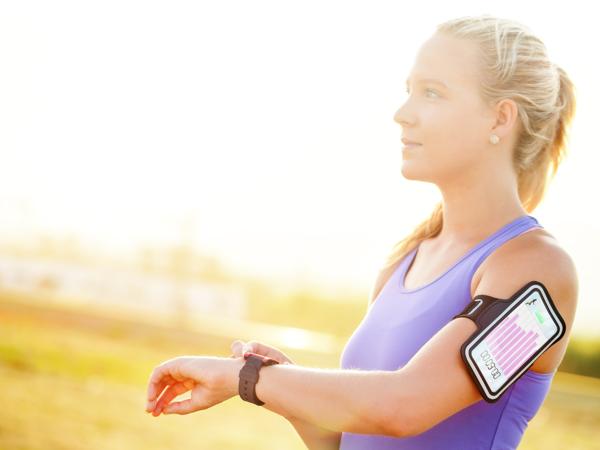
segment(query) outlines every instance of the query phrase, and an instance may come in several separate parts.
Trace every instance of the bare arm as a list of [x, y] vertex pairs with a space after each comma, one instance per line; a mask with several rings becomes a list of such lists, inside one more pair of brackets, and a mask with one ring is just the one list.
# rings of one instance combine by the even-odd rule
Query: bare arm
[[[264, 407], [288, 419], [295, 418], [338, 433], [345, 432], [403, 437], [417, 434], [438, 421], [481, 399], [480, 395], [469, 377], [457, 351], [448, 351], [448, 344], [456, 348], [474, 331], [475, 325], [467, 319], [456, 319], [445, 327], [429, 341], [405, 368], [396, 371], [341, 369], [322, 369], [280, 364], [262, 367], [256, 387], [257, 397], [265, 402]], [[240, 367], [236, 367], [231, 374], [233, 384]], [[430, 369], [444, 367], [443, 371]]]
[[[395, 371], [370, 371], [339, 369], [322, 369], [286, 364], [262, 366], [255, 388], [257, 397], [265, 403], [263, 407], [289, 420], [299, 419], [324, 429], [340, 433], [344, 431], [357, 433], [396, 436], [395, 421], [389, 421], [388, 411], [395, 410], [390, 394], [397, 382], [400, 373]], [[232, 360], [232, 369], [228, 372], [226, 381], [231, 391], [237, 392], [238, 374], [244, 363], [242, 358]]]
[[339, 450], [341, 438], [341, 433], [322, 428], [298, 418], [288, 418], [288, 420], [293, 426], [309, 450]]
[[[287, 419], [295, 429], [309, 450], [338, 450], [341, 439], [341, 433], [329, 430], [310, 423], [296, 417], [288, 417]], [[282, 364], [295, 364], [293, 360], [281, 350], [267, 344], [254, 340], [244, 343], [244, 341], [238, 339], [231, 344], [232, 357], [241, 357], [245, 352], [249, 351], [272, 358]]]
[[[309, 368], [290, 365], [275, 365], [262, 367], [256, 389], [257, 396], [265, 403], [264, 407], [287, 418], [294, 417], [331, 431], [384, 435], [397, 437], [412, 436], [423, 432], [448, 417], [480, 400], [481, 396], [461, 360], [459, 351], [461, 344], [475, 331], [475, 324], [468, 319], [459, 318], [451, 321], [434, 335], [404, 367], [396, 371], [370, 371]], [[559, 255], [546, 251], [541, 254], [521, 254], [486, 271], [476, 292], [500, 298], [507, 298], [529, 280], [539, 280], [547, 287], [567, 325], [567, 337], [573, 322], [577, 295], [577, 280], [572, 265]], [[549, 371], [558, 366], [566, 348], [567, 339], [563, 339], [544, 352], [531, 369]], [[230, 376], [235, 385], [240, 366]]]

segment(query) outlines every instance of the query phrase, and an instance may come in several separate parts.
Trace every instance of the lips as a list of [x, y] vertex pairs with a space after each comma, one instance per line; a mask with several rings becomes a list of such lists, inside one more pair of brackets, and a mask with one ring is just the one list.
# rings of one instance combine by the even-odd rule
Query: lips
[[421, 145], [421, 144], [415, 141], [412, 141], [405, 138], [403, 138], [401, 139], [404, 144], [408, 146], [409, 145]]

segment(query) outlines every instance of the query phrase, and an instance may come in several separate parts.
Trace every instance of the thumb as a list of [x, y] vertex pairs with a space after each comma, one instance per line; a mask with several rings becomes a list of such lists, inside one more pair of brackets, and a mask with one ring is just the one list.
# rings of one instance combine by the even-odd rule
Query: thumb
[[230, 347], [233, 354], [231, 355], [234, 357], [238, 357], [243, 355], [243, 348], [244, 342], [238, 339], [233, 342]]

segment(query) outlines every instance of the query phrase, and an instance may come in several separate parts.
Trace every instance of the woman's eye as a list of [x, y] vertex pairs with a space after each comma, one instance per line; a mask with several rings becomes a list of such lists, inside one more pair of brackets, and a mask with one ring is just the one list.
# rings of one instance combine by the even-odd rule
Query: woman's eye
[[[431, 89], [425, 89], [425, 92], [428, 93], [433, 93], [435, 97], [432, 98], [439, 97], [439, 95], [435, 90]], [[404, 91], [408, 94], [410, 94], [410, 92], [408, 88]]]

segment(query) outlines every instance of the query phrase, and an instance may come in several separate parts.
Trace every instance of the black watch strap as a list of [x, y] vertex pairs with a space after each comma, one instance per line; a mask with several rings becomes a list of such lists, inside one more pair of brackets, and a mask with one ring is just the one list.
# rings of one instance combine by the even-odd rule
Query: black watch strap
[[239, 394], [242, 399], [260, 406], [265, 404], [256, 396], [255, 386], [259, 379], [259, 372], [262, 367], [279, 363], [276, 360], [250, 352], [243, 354], [246, 361], [239, 373]]

